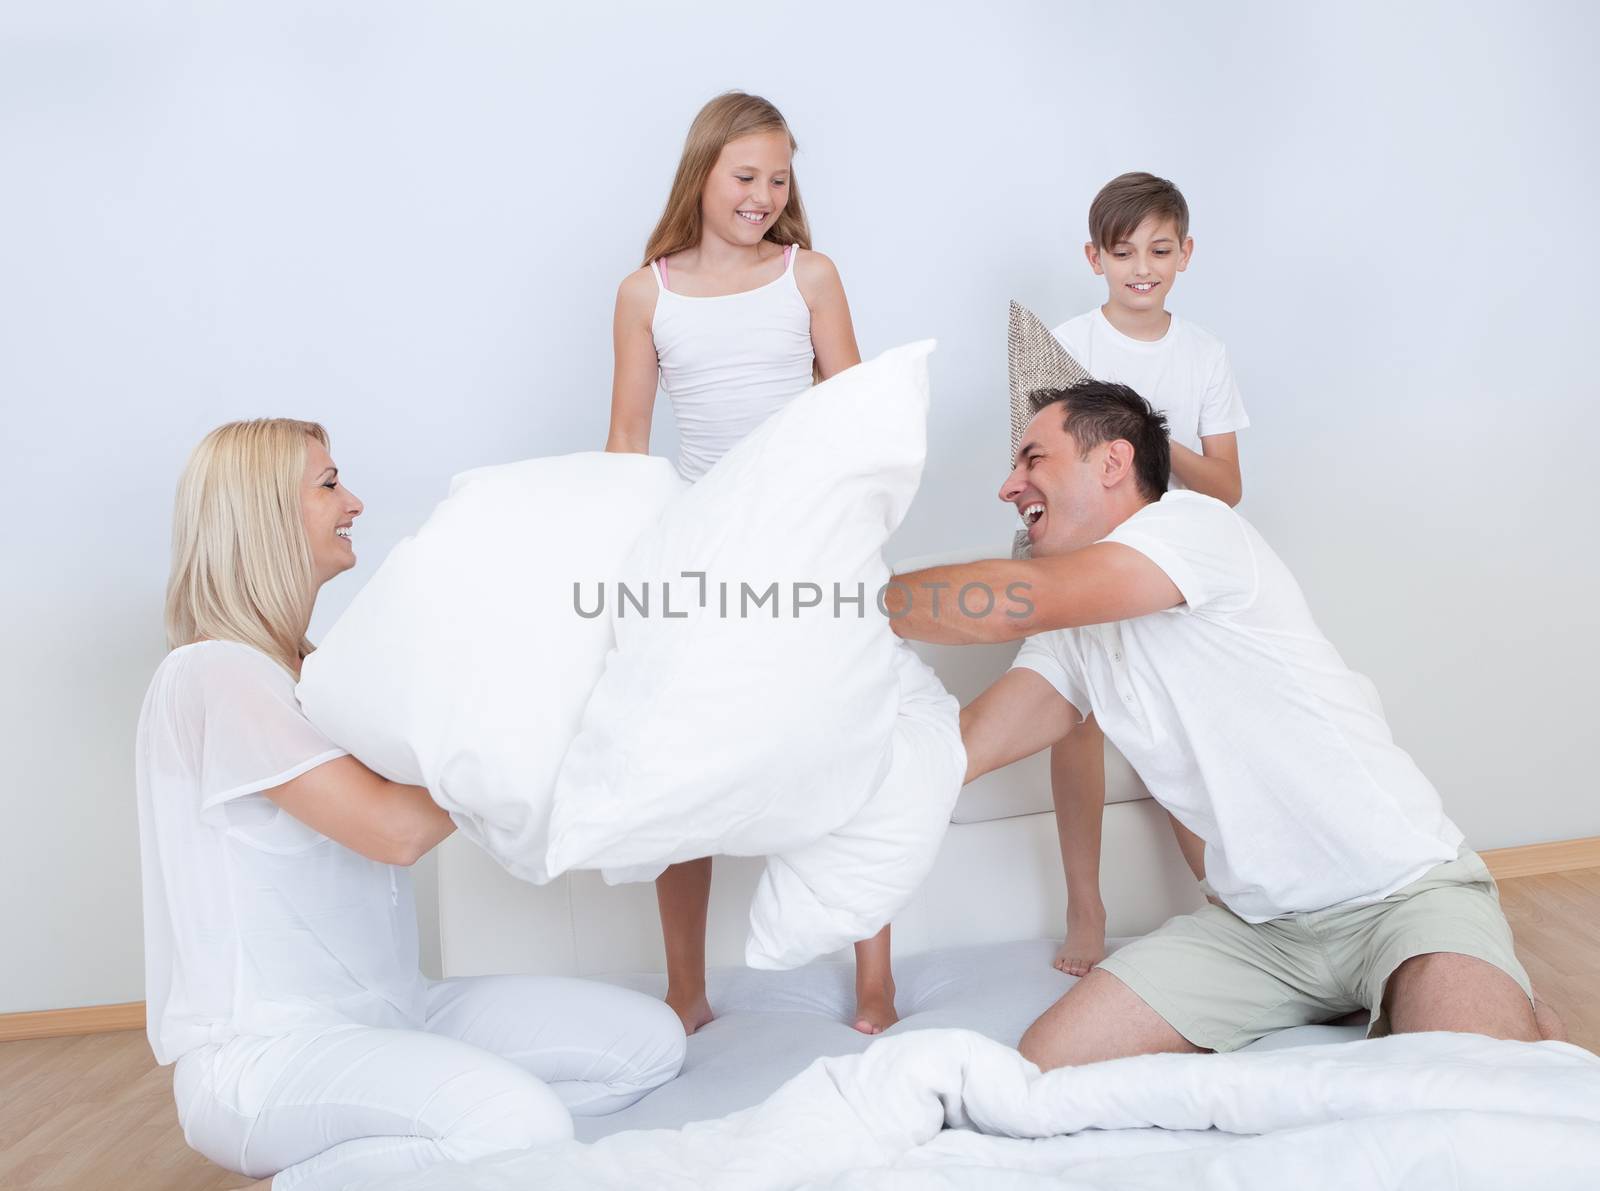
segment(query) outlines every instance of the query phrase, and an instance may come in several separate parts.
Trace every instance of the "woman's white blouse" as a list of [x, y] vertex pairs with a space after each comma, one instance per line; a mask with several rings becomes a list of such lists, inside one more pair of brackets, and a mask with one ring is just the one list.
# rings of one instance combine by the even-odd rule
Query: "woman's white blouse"
[[415, 907], [408, 871], [366, 859], [299, 822], [261, 793], [344, 754], [301, 714], [291, 674], [261, 651], [236, 642], [201, 642], [172, 651], [157, 670], [145, 699], [137, 735], [137, 786], [144, 902], [147, 1030], [158, 1063], [169, 1064], [194, 1048], [242, 1034], [271, 1036], [308, 1025], [352, 1023], [401, 1029], [422, 1025], [424, 984], [418, 969]]

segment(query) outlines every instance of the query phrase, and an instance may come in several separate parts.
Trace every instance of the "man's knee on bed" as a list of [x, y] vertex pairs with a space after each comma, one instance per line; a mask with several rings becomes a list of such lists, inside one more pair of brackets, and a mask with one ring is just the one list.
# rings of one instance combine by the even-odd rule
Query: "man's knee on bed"
[[1081, 979], [1028, 1029], [1017, 1046], [1022, 1055], [1044, 1070], [1142, 1054], [1165, 1053], [1203, 1053], [1201, 1048], [1194, 1046], [1126, 985], [1105, 970], [1095, 969]]
[[1529, 996], [1509, 974], [1485, 960], [1457, 953], [1437, 952], [1410, 957], [1396, 968], [1386, 986], [1382, 1005], [1393, 1033], [1447, 1031], [1475, 1033], [1501, 1039], [1535, 1041], [1541, 1038]]

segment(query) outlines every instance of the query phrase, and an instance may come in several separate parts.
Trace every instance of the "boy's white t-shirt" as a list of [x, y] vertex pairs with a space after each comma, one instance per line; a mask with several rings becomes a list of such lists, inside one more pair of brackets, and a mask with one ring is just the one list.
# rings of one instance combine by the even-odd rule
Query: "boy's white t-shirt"
[[[1223, 344], [1203, 329], [1173, 313], [1167, 332], [1159, 341], [1144, 341], [1130, 338], [1112, 326], [1098, 307], [1055, 328], [1053, 335], [1095, 379], [1128, 385], [1167, 416], [1171, 439], [1199, 453], [1202, 437], [1238, 431], [1250, 424]], [[1171, 487], [1184, 487], [1174, 475]]]
[[157, 670], [145, 699], [137, 733], [136, 771], [144, 902], [147, 1032], [158, 1063], [171, 1063], [192, 1049], [243, 1034], [273, 1036], [301, 1026], [349, 1024], [420, 1029], [426, 986], [419, 971], [416, 913], [408, 871], [364, 858], [295, 819], [261, 793], [345, 754], [301, 714], [291, 674], [264, 654], [245, 644], [213, 640], [173, 650]]
[[1185, 598], [1173, 609], [1114, 623], [1042, 633], [1025, 640], [1013, 665], [1038, 672], [1082, 714], [1093, 713], [1105, 734], [1135, 768], [1154, 799], [1205, 842], [1205, 877], [1226, 906], [1249, 922], [1381, 899], [1456, 856], [1463, 835], [1445, 814], [1435, 788], [1393, 739], [1374, 686], [1349, 668], [1317, 627], [1295, 578], [1250, 524], [1222, 502], [1191, 491], [1170, 491], [1129, 518], [1103, 539], [1135, 549], [1162, 569]]

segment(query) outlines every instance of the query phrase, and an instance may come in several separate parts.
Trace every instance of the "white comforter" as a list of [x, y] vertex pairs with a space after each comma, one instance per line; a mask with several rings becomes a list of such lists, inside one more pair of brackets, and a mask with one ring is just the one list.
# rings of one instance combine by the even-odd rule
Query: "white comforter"
[[1139, 1057], [1043, 1074], [1009, 1048], [967, 1030], [931, 1030], [882, 1040], [862, 1054], [819, 1060], [757, 1107], [676, 1130], [640, 1131], [491, 1159], [469, 1167], [442, 1166], [385, 1185], [392, 1191], [681, 1188], [685, 1191], [751, 1191], [794, 1187], [998, 1189], [1048, 1187], [1285, 1189], [1584, 1188], [1600, 1187], [1600, 1059], [1572, 1045], [1501, 1042], [1470, 1035], [1430, 1034], [1247, 1054]]

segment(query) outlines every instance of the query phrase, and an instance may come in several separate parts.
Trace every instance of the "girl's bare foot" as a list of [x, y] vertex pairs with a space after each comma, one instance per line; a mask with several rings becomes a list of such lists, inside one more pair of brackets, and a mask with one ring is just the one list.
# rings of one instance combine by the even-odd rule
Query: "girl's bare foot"
[[1105, 910], [1086, 910], [1076, 914], [1069, 912], [1065, 941], [1055, 954], [1052, 965], [1062, 973], [1078, 977], [1084, 976], [1106, 956], [1105, 937]]
[[669, 988], [664, 1000], [680, 1017], [686, 1035], [691, 1035], [715, 1018], [703, 989], [687, 995], [682, 995]]
[[895, 988], [892, 980], [857, 982], [857, 1011], [852, 1027], [863, 1034], [874, 1035], [881, 1033], [899, 1020], [894, 1004]]

